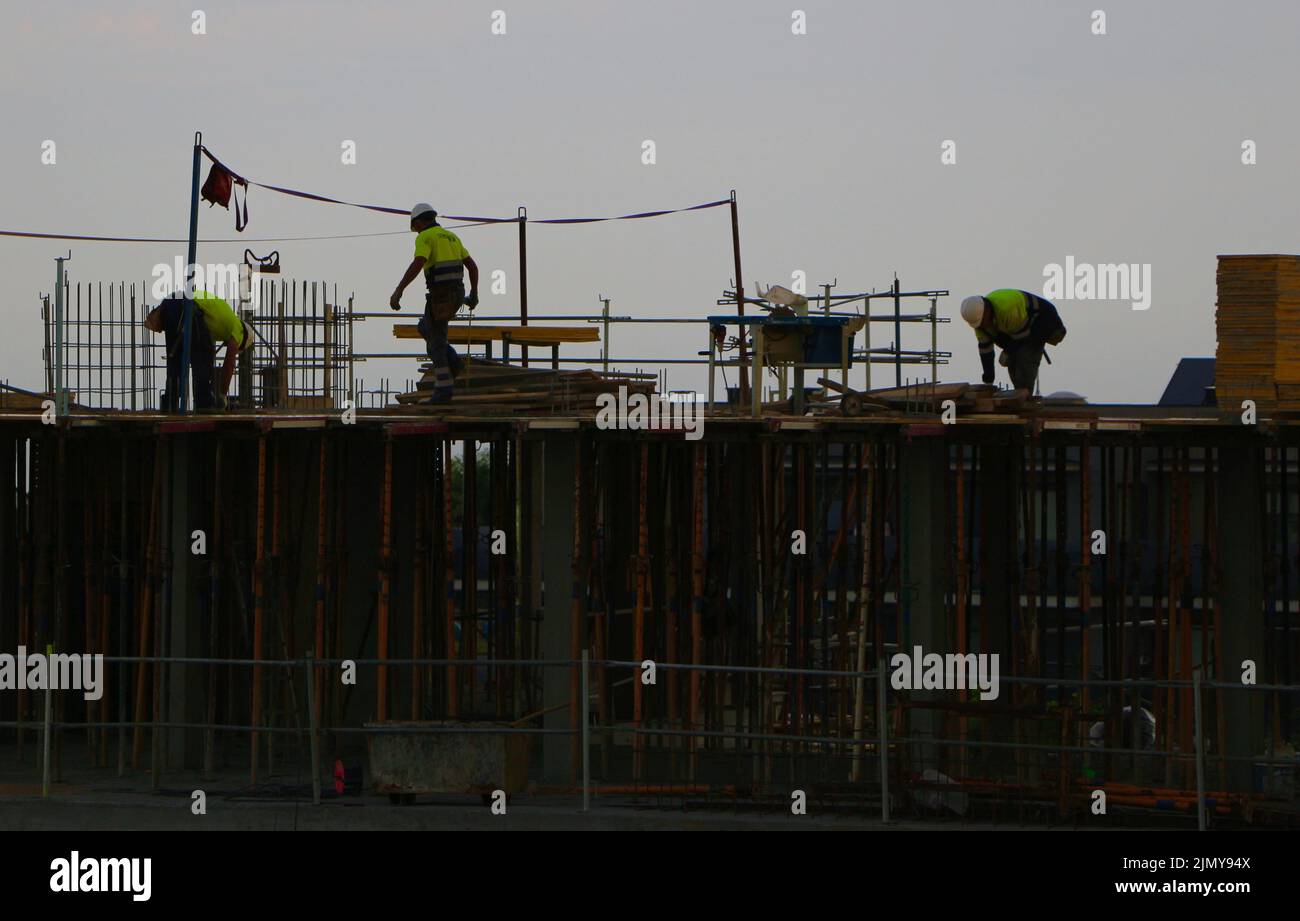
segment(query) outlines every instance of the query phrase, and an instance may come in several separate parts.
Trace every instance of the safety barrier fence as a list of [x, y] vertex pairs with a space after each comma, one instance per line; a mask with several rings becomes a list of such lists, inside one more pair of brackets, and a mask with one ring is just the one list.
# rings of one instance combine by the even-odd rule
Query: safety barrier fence
[[[104, 656], [104, 663], [118, 665], [118, 685], [126, 688], [144, 666], [163, 665], [170, 679], [188, 667], [256, 670], [289, 674], [305, 691], [278, 726], [259, 710], [249, 723], [165, 719], [156, 698], [152, 719], [56, 721], [53, 690], [29, 692], [43, 719], [0, 721], [0, 727], [15, 730], [21, 759], [23, 734], [40, 733], [42, 789], [49, 790], [61, 769], [51, 748], [64, 732], [84, 731], [92, 754], [116, 732], [119, 776], [144, 730], [151, 732], [151, 782], [156, 791], [168, 770], [164, 739], [168, 730], [202, 730], [205, 736], [205, 773], [212, 773], [216, 733], [249, 737], [254, 785], [258, 781], [258, 745], [266, 744], [269, 775], [272, 740], [292, 736], [300, 745], [288, 762], [310, 773], [312, 802], [321, 803], [325, 736], [341, 751], [345, 738], [403, 735], [423, 736], [494, 735], [568, 740], [572, 784], [540, 785], [541, 792], [580, 794], [585, 812], [594, 793], [721, 797], [729, 802], [772, 802], [800, 789], [827, 804], [875, 810], [886, 823], [899, 814], [952, 817], [987, 813], [970, 807], [977, 797], [1003, 817], [1014, 810], [1052, 820], [1081, 815], [1100, 790], [1114, 807], [1138, 813], [1167, 812], [1206, 829], [1211, 817], [1265, 814], [1292, 823], [1300, 814], [1295, 782], [1300, 763], [1293, 755], [1228, 753], [1212, 739], [1223, 693], [1300, 695], [1297, 685], [1194, 680], [1077, 679], [1001, 676], [997, 679], [1010, 706], [962, 699], [975, 690], [896, 690], [886, 658], [867, 671], [589, 659], [585, 649], [580, 660], [527, 660], [408, 658], [332, 659], [264, 659], [156, 656]], [[437, 669], [450, 679], [463, 670], [568, 670], [570, 683], [550, 696], [562, 701], [513, 721], [473, 724], [474, 714], [441, 715], [442, 722], [374, 721], [359, 725], [331, 725], [318, 693], [328, 671], [345, 666], [375, 670], [382, 684], [389, 669]], [[768, 731], [701, 726], [689, 702], [698, 699], [704, 676], [722, 679], [794, 680], [849, 679], [857, 689], [852, 725], [784, 732], [782, 719], [765, 720]], [[1184, 694], [1192, 699], [1194, 750], [1156, 749], [1140, 718], [1127, 720], [1122, 732], [1106, 732], [1107, 708], [1035, 707], [1052, 690], [1133, 695]], [[628, 672], [634, 700], [632, 714], [607, 713], [593, 687], [611, 672]], [[670, 718], [645, 712], [645, 698], [652, 694], [675, 698], [685, 712]], [[1034, 741], [1025, 727], [1047, 721], [1061, 724], [1055, 741]], [[1254, 774], [1248, 789], [1232, 789], [1226, 777], [1237, 764]], [[567, 710], [566, 725], [522, 725]]]

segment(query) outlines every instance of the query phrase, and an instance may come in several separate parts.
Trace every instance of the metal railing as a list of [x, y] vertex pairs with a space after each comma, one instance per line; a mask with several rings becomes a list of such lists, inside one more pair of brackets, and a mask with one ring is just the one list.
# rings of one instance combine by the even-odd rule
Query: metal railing
[[[167, 766], [160, 742], [166, 730], [204, 730], [206, 770], [210, 771], [217, 732], [250, 736], [253, 782], [257, 782], [259, 736], [306, 739], [314, 804], [322, 801], [321, 735], [368, 737], [381, 734], [567, 737], [578, 742], [571, 768], [586, 812], [592, 795], [603, 791], [707, 795], [718, 791], [760, 799], [772, 790], [796, 787], [811, 763], [822, 776], [806, 786], [832, 788], [860, 806], [877, 801], [882, 823], [903, 811], [967, 813], [953, 803], [978, 796], [1005, 807], [1033, 803], [1055, 807], [1060, 818], [1081, 810], [1079, 801], [1101, 790], [1121, 808], [1189, 817], [1194, 807], [1199, 829], [1207, 829], [1211, 817], [1270, 803], [1300, 819], [1294, 780], [1300, 768], [1297, 758], [1207, 751], [1204, 715], [1205, 691], [1300, 694], [1299, 686], [1275, 684], [1245, 685], [1205, 680], [1155, 680], [1000, 677], [1001, 685], [1026, 689], [1009, 708], [991, 706], [985, 712], [951, 691], [902, 692], [891, 688], [885, 657], [870, 671], [654, 662], [654, 671], [688, 676], [695, 694], [697, 676], [852, 679], [857, 690], [852, 732], [778, 731], [786, 723], [764, 719], [765, 730], [710, 728], [689, 715], [667, 720], [635, 712], [631, 718], [601, 720], [592, 708], [592, 677], [604, 681], [604, 670], [626, 670], [635, 689], [650, 662], [590, 659], [585, 649], [578, 660], [521, 660], [414, 658], [318, 659], [312, 655], [278, 660], [153, 656], [104, 656], [104, 662], [119, 665], [118, 682], [128, 682], [125, 666], [240, 668], [283, 672], [301, 679], [306, 693], [283, 726], [257, 716], [249, 724], [164, 720], [158, 707], [150, 720], [56, 721], [53, 689], [41, 693], [41, 723], [18, 719], [0, 723], [21, 733], [40, 726], [42, 787], [47, 795], [54, 780], [50, 741], [66, 730], [118, 734], [118, 773], [123, 773], [130, 729], [138, 751], [143, 730], [153, 733], [151, 775], [156, 791]], [[561, 669], [577, 671], [576, 693], [558, 705], [493, 725], [404, 724], [327, 725], [320, 693], [326, 669], [346, 665], [376, 669], [382, 682], [389, 668], [439, 668], [451, 675], [470, 669]], [[1132, 745], [1081, 744], [1078, 729], [1088, 721], [1109, 719], [1102, 707], [1080, 712], [1067, 707], [1054, 713], [1028, 706], [1024, 697], [1049, 688], [1192, 692], [1196, 742], [1192, 751], [1160, 750], [1142, 743], [1134, 720]], [[1167, 776], [1185, 773], [1189, 782], [1165, 787], [1092, 776], [1075, 770], [1076, 763], [1119, 761], [1165, 766]], [[1227, 792], [1208, 788], [1211, 768], [1243, 763], [1268, 770], [1263, 790]], [[630, 783], [596, 784], [592, 769], [593, 747], [605, 754], [613, 739], [634, 757]], [[1014, 742], [989, 738], [984, 731], [996, 720], [1061, 723], [1057, 742], [1028, 741], [1018, 725]], [[699, 781], [696, 768], [701, 754], [724, 759], [750, 759], [751, 774], [724, 785]], [[642, 760], [652, 755], [686, 764], [689, 776], [649, 779]], [[998, 760], [1004, 753], [1015, 761], [1016, 783], [970, 772], [978, 763]], [[915, 714], [946, 711], [952, 719], [936, 733], [909, 730]], [[554, 712], [573, 708], [568, 727], [524, 725]], [[790, 771], [784, 787], [771, 774], [771, 759], [786, 759]], [[938, 808], [906, 808], [909, 792], [916, 807], [927, 793]], [[1050, 783], [1027, 777], [1034, 772], [1055, 775]], [[945, 765], [937, 753], [956, 750]], [[866, 684], [875, 687], [869, 703]]]

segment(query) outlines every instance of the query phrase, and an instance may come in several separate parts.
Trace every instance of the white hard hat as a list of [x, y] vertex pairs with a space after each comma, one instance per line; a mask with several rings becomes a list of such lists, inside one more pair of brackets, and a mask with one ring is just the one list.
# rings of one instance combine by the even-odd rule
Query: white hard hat
[[422, 202], [413, 206], [410, 213], [410, 219], [413, 223], [417, 218], [427, 214], [432, 215], [436, 217], [437, 212], [430, 203]]
[[960, 310], [962, 318], [973, 327], [978, 327], [983, 319], [986, 307], [986, 303], [984, 297], [972, 295], [963, 299]]

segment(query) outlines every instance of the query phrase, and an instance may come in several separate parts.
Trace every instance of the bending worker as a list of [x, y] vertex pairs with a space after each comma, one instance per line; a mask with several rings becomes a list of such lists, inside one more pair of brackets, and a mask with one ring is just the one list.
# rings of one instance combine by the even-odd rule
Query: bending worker
[[[423, 271], [427, 286], [425, 310], [419, 325], [434, 372], [433, 402], [444, 402], [452, 398], [453, 378], [463, 362], [448, 342], [448, 325], [463, 302], [472, 310], [478, 303], [479, 269], [456, 234], [437, 224], [437, 212], [428, 203], [419, 203], [411, 209], [410, 229], [417, 234], [414, 257], [390, 299], [390, 307], [398, 311], [404, 289]], [[462, 271], [467, 269], [471, 286], [469, 296], [465, 295]]]
[[[192, 389], [194, 409], [226, 408], [229, 385], [233, 376], [238, 353], [253, 346], [254, 337], [251, 325], [241, 320], [228, 302], [205, 291], [198, 291], [193, 295], [194, 314], [192, 318], [190, 353]], [[166, 334], [167, 378], [164, 401], [167, 412], [179, 410], [185, 298], [182, 292], [165, 299], [145, 317], [145, 326], [153, 332]], [[226, 352], [219, 382], [213, 381], [217, 343], [225, 344]]]
[[983, 371], [983, 382], [990, 385], [994, 380], [994, 345], [1003, 349], [1000, 363], [1008, 368], [1013, 387], [1033, 393], [1045, 344], [1057, 345], [1065, 338], [1066, 331], [1055, 306], [1049, 301], [1026, 291], [1015, 289], [998, 289], [985, 296], [969, 296], [961, 304], [961, 317], [975, 329]]

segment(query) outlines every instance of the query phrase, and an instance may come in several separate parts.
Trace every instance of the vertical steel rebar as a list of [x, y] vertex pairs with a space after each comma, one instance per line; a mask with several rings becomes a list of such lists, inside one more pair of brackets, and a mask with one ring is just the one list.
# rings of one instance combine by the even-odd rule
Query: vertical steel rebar
[[642, 775], [644, 739], [641, 734], [643, 715], [643, 687], [639, 664], [644, 661], [645, 610], [648, 588], [648, 570], [649, 536], [647, 498], [649, 457], [647, 442], [643, 441], [640, 447], [639, 479], [637, 520], [638, 524], [638, 546], [635, 564], [635, 601], [633, 625], [633, 658], [638, 665], [633, 677], [633, 773], [634, 781], [639, 782]]
[[[257, 473], [257, 505], [255, 531], [255, 558], [253, 574], [254, 615], [252, 645], [252, 653], [255, 663], [263, 659], [263, 646], [265, 603], [265, 519], [267, 495], [266, 483], [267, 435], [263, 432], [258, 438]], [[261, 724], [262, 690], [262, 667], [255, 664], [252, 668], [250, 755], [250, 783], [256, 785], [258, 781], [259, 753], [259, 735], [258, 728]]]
[[[327, 597], [327, 523], [329, 502], [328, 491], [328, 439], [322, 434], [320, 441], [318, 460], [317, 527], [314, 640], [313, 652], [328, 658], [325, 640], [326, 601]], [[324, 674], [318, 670], [313, 676], [312, 671], [320, 666], [314, 666], [307, 671], [313, 683], [313, 691], [308, 695], [312, 705], [313, 731], [320, 723], [323, 712], [323, 694]]]
[[380, 661], [377, 671], [377, 720], [382, 722], [387, 720], [388, 684], [388, 669], [385, 663], [388, 658], [389, 644], [389, 609], [391, 592], [392, 538], [393, 445], [393, 441], [390, 435], [384, 442], [384, 471], [381, 486], [381, 529], [378, 582], [378, 649], [377, 656]]
[[[159, 525], [158, 520], [162, 487], [162, 461], [164, 440], [158, 437], [155, 444], [155, 453], [152, 471], [153, 482], [149, 516], [142, 602], [139, 608], [139, 638], [138, 655], [143, 658], [149, 655], [149, 642], [155, 583], [157, 579], [157, 554], [155, 548], [158, 537]], [[142, 723], [144, 719], [147, 665], [144, 661], [137, 663], [132, 752], [132, 768], [138, 768], [143, 739]]]

